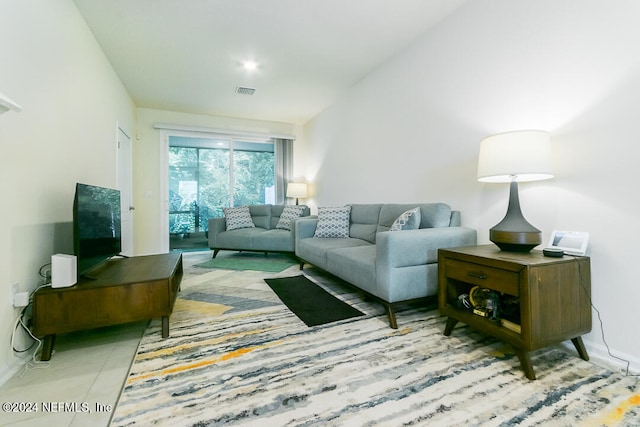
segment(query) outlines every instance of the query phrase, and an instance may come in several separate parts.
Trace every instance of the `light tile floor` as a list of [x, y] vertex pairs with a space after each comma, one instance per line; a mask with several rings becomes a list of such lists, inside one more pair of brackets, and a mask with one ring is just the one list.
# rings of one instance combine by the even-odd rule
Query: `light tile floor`
[[[0, 387], [0, 403], [11, 402], [36, 403], [39, 412], [8, 413], [0, 411], [0, 426], [55, 427], [108, 426], [132, 361], [148, 321], [133, 323], [66, 334], [58, 336], [54, 348], [55, 352], [48, 364], [32, 366], [22, 370]], [[211, 257], [211, 252], [195, 252], [183, 254], [183, 266], [186, 267]], [[73, 404], [78, 405], [75, 411]]]
[[[97, 410], [97, 405], [109, 405], [114, 408], [127, 375], [130, 365], [148, 321], [144, 321], [117, 326], [59, 335], [55, 344], [55, 352], [48, 364], [37, 364], [19, 372], [0, 388], [0, 402], [22, 402], [37, 405], [38, 412], [7, 413], [2, 411], [0, 426], [108, 426], [112, 412], [109, 408], [101, 412]], [[52, 404], [50, 402], [61, 402], [65, 404], [77, 405], [77, 409]], [[87, 405], [88, 412], [82, 412], [85, 408], [81, 405]]]

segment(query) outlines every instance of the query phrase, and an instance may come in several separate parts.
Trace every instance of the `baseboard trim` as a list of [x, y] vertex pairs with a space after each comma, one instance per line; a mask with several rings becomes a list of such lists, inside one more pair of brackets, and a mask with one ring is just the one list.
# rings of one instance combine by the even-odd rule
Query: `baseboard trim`
[[15, 357], [12, 359], [14, 363], [10, 363], [6, 364], [0, 368], [0, 388], [13, 377], [17, 373], [21, 370], [30, 359], [31, 358], [25, 358]]
[[[619, 352], [620, 351], [610, 350], [615, 356], [611, 356], [606, 346], [603, 343], [585, 342], [590, 359], [594, 363], [622, 374], [636, 375], [640, 374], [640, 359], [631, 355]], [[576, 351], [571, 342], [562, 342], [563, 347], [572, 351]]]

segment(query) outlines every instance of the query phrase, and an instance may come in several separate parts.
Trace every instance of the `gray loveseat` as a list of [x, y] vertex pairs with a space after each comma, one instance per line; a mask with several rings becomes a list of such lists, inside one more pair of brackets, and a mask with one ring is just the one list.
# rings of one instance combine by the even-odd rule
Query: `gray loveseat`
[[[210, 218], [208, 222], [208, 245], [214, 251], [213, 255], [214, 259], [220, 250], [254, 251], [259, 252], [294, 252], [294, 239], [295, 229], [291, 223], [290, 229], [276, 228], [286, 205], [276, 205], [266, 204], [264, 205], [253, 205], [248, 207], [253, 227], [243, 227], [227, 231], [227, 221], [225, 217]], [[300, 205], [302, 216], [309, 216], [310, 212], [308, 206]]]
[[[301, 262], [300, 270], [306, 261], [348, 282], [383, 303], [392, 329], [397, 327], [395, 306], [400, 304], [438, 295], [437, 261], [439, 248], [476, 245], [476, 230], [460, 226], [460, 212], [454, 211], [445, 203], [424, 203], [420, 204], [352, 204], [349, 216], [349, 238], [314, 237], [319, 218], [300, 219], [295, 222], [295, 253]], [[388, 231], [401, 214], [419, 206], [419, 228], [399, 231]]]

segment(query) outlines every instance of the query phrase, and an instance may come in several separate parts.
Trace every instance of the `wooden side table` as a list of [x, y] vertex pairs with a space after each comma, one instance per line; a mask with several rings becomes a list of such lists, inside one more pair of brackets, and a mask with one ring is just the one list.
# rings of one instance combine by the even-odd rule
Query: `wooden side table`
[[[588, 360], [588, 355], [580, 336], [591, 331], [590, 261], [588, 257], [564, 256], [560, 258], [545, 257], [540, 250], [527, 253], [505, 252], [492, 245], [479, 246], [439, 250], [439, 311], [448, 317], [444, 335], [449, 336], [457, 322], [463, 322], [476, 329], [505, 341], [513, 347], [528, 379], [535, 380], [535, 375], [528, 352], [570, 339], [583, 359]], [[476, 295], [475, 306], [488, 306], [476, 310], [464, 295]], [[483, 295], [492, 298], [482, 300]]]

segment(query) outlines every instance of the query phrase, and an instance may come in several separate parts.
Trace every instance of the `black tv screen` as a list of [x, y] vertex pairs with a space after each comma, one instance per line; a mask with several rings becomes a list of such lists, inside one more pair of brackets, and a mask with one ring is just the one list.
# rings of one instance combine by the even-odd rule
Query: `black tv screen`
[[78, 277], [85, 275], [98, 265], [121, 252], [121, 225], [120, 194], [119, 190], [78, 183], [77, 182], [74, 200], [73, 211], [74, 243], [74, 253], [77, 257]]

